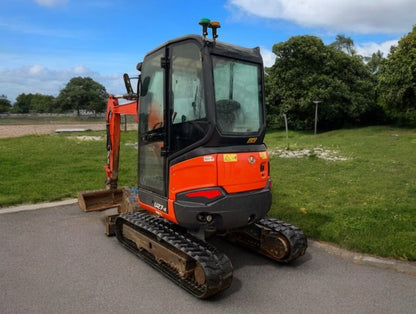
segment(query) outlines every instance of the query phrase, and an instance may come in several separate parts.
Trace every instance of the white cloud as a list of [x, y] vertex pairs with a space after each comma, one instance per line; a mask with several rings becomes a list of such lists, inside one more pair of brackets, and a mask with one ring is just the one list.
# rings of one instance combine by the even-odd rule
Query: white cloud
[[45, 71], [44, 67], [43, 67], [39, 65], [34, 65], [29, 68], [29, 74], [33, 75], [37, 75], [44, 71]]
[[383, 53], [383, 57], [386, 58], [390, 52], [391, 45], [392, 46], [397, 46], [399, 41], [398, 39], [396, 40], [391, 40], [380, 43], [371, 42], [355, 45], [355, 48], [358, 55], [365, 56], [370, 56], [374, 53], [375, 53], [379, 50]]
[[124, 85], [121, 74], [113, 74], [103, 75], [93, 71], [82, 65], [78, 65], [71, 68], [60, 70], [50, 69], [38, 64], [32, 64], [34, 65], [22, 66], [16, 68], [8, 69], [0, 67], [0, 94], [5, 94], [13, 103], [17, 96], [23, 93], [41, 93], [41, 94], [57, 96], [62, 88], [64, 88], [71, 78], [79, 76], [86, 77], [90, 77], [107, 88], [107, 92], [115, 94], [124, 93]]
[[35, 0], [35, 2], [42, 6], [49, 7], [54, 7], [63, 5], [67, 4], [69, 0]]
[[261, 54], [263, 59], [264, 67], [270, 67], [275, 64], [276, 55], [270, 50], [264, 47], [261, 47]]
[[85, 66], [81, 65], [78, 65], [73, 68], [73, 72], [79, 75], [84, 75], [86, 73], [90, 72]]
[[311, 0], [229, 0], [227, 7], [233, 7], [238, 9], [238, 14], [242, 12], [260, 17], [274, 19], [281, 19], [293, 22], [299, 25], [309, 27], [320, 27], [335, 32], [378, 33], [401, 33], [410, 31], [416, 20], [416, 0], [410, 0]]

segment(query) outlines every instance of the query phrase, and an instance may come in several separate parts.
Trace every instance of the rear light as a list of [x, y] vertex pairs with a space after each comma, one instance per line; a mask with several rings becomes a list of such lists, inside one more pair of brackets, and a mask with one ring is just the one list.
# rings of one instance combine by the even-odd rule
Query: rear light
[[221, 190], [217, 189], [212, 189], [210, 190], [205, 190], [192, 192], [186, 193], [186, 196], [189, 198], [199, 198], [201, 197], [209, 199], [214, 199], [218, 197], [222, 196], [222, 194]]
[[176, 201], [181, 202], [191, 202], [195, 203], [208, 204], [218, 200], [226, 195], [226, 192], [220, 187], [210, 187], [212, 188], [208, 188], [191, 190], [177, 194], [176, 197]]

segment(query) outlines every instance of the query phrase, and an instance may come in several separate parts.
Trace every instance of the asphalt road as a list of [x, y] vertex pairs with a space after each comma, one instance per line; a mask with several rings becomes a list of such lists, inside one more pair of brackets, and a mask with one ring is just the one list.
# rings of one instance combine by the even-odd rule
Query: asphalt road
[[347, 258], [329, 253], [323, 248], [313, 245], [308, 249], [307, 254], [290, 265], [280, 265], [218, 239], [212, 241], [219, 249], [227, 253], [234, 266], [234, 279], [231, 288], [209, 300], [199, 300], [194, 298], [119, 245], [116, 239], [105, 237], [104, 212], [82, 213], [75, 204], [31, 211], [0, 214], [0, 313], [183, 313], [416, 313], [416, 276], [367, 265], [357, 265]]

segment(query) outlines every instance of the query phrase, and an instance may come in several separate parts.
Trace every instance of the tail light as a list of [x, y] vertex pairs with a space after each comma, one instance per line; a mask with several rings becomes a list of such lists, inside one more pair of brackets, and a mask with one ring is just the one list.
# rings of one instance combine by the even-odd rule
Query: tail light
[[210, 188], [194, 190], [189, 191], [181, 193], [178, 194], [176, 198], [179, 201], [184, 201], [191, 202], [202, 203], [206, 204], [221, 198], [226, 194], [223, 189], [219, 187], [214, 187], [216, 188]]
[[214, 199], [222, 195], [221, 191], [218, 189], [214, 189], [210, 190], [207, 190], [191, 192], [184, 194], [189, 198], [197, 198], [201, 197], [209, 199]]

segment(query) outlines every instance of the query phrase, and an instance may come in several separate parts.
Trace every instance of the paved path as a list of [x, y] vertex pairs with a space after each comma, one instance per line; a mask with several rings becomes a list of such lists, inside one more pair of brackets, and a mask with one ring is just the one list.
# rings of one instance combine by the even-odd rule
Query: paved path
[[101, 123], [91, 124], [46, 124], [24, 125], [0, 125], [0, 138], [6, 138], [23, 136], [28, 135], [37, 135], [54, 133], [56, 129], [72, 128], [76, 128], [94, 130], [105, 130], [105, 122]]
[[230, 288], [220, 295], [208, 300], [197, 300], [162, 276], [121, 246], [115, 238], [107, 238], [104, 234], [104, 212], [82, 213], [74, 203], [56, 207], [16, 212], [0, 210], [0, 313], [189, 313], [414, 313], [416, 306], [416, 276], [369, 265], [356, 265], [349, 257], [330, 253], [320, 245], [312, 244], [305, 256], [290, 265], [281, 265], [217, 239], [212, 242], [229, 256], [234, 266], [234, 280]]

